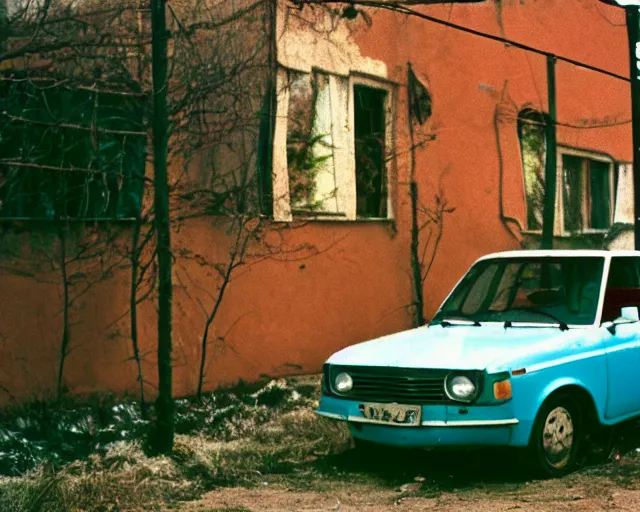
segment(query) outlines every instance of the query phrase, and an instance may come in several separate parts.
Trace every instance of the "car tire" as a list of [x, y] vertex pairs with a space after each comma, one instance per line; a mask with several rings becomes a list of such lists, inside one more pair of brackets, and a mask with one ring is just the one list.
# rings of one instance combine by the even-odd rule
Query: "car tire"
[[551, 397], [544, 402], [539, 411], [533, 426], [529, 447], [531, 466], [535, 473], [540, 477], [552, 478], [565, 475], [577, 469], [580, 464], [580, 455], [583, 438], [583, 416], [580, 406], [570, 395], [560, 394]]

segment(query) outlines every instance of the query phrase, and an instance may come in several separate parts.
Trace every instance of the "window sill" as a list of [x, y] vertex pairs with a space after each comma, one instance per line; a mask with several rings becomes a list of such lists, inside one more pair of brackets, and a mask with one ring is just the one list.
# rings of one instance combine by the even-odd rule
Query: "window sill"
[[[568, 232], [556, 233], [553, 234], [553, 238], [558, 239], [567, 239], [583, 237], [605, 237], [609, 232], [608, 228], [605, 230], [589, 230], [572, 233]], [[533, 236], [531, 237], [541, 238], [543, 234], [541, 231], [522, 231], [522, 235]]]
[[291, 213], [293, 221], [313, 221], [347, 223], [359, 222], [362, 223], [372, 222], [376, 223], [383, 222], [394, 222], [395, 219], [386, 217], [364, 217], [348, 218], [346, 213], [340, 212], [328, 212], [299, 209], [292, 209]]
[[555, 236], [563, 238], [569, 238], [583, 236], [598, 235], [602, 235], [602, 236], [606, 235], [609, 231], [609, 229], [589, 229], [576, 232], [563, 232]]
[[304, 222], [339, 224], [391, 224], [395, 223], [395, 218], [371, 218], [361, 217], [353, 219], [349, 219], [345, 217], [339, 216], [315, 215], [294, 215], [291, 221], [277, 221], [275, 222], [288, 223], [299, 221]]
[[339, 212], [327, 212], [316, 210], [292, 209], [291, 214], [294, 220], [298, 219], [313, 220], [323, 220], [346, 221], [348, 220], [346, 214]]

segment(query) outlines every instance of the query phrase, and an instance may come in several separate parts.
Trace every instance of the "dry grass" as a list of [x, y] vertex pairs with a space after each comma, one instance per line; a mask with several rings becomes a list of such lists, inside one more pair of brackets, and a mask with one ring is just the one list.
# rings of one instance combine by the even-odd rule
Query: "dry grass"
[[133, 510], [138, 506], [165, 503], [198, 497], [201, 491], [197, 483], [186, 479], [175, 462], [168, 458], [147, 458], [135, 443], [123, 443], [110, 450], [105, 456], [95, 457], [89, 461], [72, 464], [55, 473], [51, 469], [43, 467], [22, 477], [6, 478], [0, 482], [0, 510], [10, 512], [34, 511], [61, 512], [81, 511]]
[[[223, 420], [204, 411], [195, 411], [191, 424], [211, 416], [216, 421], [198, 431], [189, 426], [189, 433], [177, 435], [173, 457], [151, 457], [145, 455], [140, 441], [129, 440], [112, 443], [105, 453], [96, 453], [60, 468], [45, 464], [20, 477], [0, 478], [0, 512], [117, 512], [180, 508], [179, 502], [192, 501], [204, 496], [203, 501], [193, 502], [194, 510], [214, 512], [245, 512], [254, 507], [231, 489], [210, 494], [205, 492], [224, 487], [240, 487], [253, 495], [267, 496], [270, 492], [285, 501], [290, 492], [302, 500], [319, 500], [335, 505], [335, 495], [354, 502], [355, 510], [362, 505], [357, 499], [380, 501], [381, 511], [401, 500], [406, 504], [415, 499], [416, 507], [452, 496], [470, 502], [507, 499], [517, 503], [544, 502], [548, 500], [600, 500], [602, 496], [639, 490], [640, 458], [633, 451], [616, 463], [590, 467], [559, 481], [527, 482], [526, 475], [519, 474], [517, 457], [510, 462], [495, 450], [484, 452], [427, 454], [419, 451], [388, 450], [374, 453], [365, 460], [347, 448], [351, 440], [344, 424], [324, 420], [312, 413], [314, 390], [307, 389], [305, 397], [273, 404], [255, 403], [256, 415], [244, 402]], [[278, 398], [273, 389], [260, 400]], [[224, 501], [224, 496], [235, 496], [230, 504]], [[273, 504], [272, 510], [289, 510]], [[411, 482], [410, 490], [398, 491]], [[224, 406], [217, 402], [219, 413]]]
[[54, 512], [147, 510], [198, 497], [202, 492], [220, 485], [251, 485], [260, 481], [268, 474], [286, 474], [314, 459], [319, 454], [339, 453], [348, 444], [349, 436], [344, 426], [318, 418], [313, 412], [308, 401], [302, 400], [297, 408], [286, 407], [282, 413], [271, 411], [266, 422], [263, 408], [254, 421], [243, 415], [239, 426], [233, 430], [234, 435], [215, 436], [202, 434], [177, 435], [173, 457], [147, 457], [138, 441], [124, 441], [113, 443], [105, 454], [95, 454], [56, 470], [49, 466], [42, 466], [22, 476], [0, 479], [0, 512], [49, 511]]
[[179, 436], [176, 441], [175, 458], [189, 477], [202, 480], [205, 485], [221, 485], [250, 484], [260, 479], [264, 474], [286, 474], [291, 472], [297, 467], [314, 460], [318, 454], [336, 453], [345, 449], [349, 442], [349, 435], [343, 425], [332, 423], [317, 417], [309, 410], [301, 410], [288, 413], [266, 424], [247, 437], [229, 442], [212, 441], [203, 437]]

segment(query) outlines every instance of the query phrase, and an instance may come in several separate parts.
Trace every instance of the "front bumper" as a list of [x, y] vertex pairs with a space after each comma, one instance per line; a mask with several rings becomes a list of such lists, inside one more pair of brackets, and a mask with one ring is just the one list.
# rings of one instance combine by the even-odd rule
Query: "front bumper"
[[519, 432], [523, 426], [514, 416], [511, 402], [493, 406], [437, 405], [422, 405], [422, 417], [420, 426], [410, 426], [395, 425], [365, 418], [358, 409], [360, 402], [340, 399], [323, 395], [319, 407], [315, 412], [320, 415], [334, 420], [347, 421], [352, 435], [357, 438], [387, 445], [413, 447], [428, 447], [499, 446], [520, 446], [522, 437]]

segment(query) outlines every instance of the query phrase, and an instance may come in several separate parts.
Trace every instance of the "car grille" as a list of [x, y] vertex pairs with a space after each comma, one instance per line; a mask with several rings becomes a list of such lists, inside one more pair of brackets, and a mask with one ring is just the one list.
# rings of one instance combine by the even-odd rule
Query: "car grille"
[[[394, 368], [370, 367], [357, 367], [353, 366], [343, 367], [330, 365], [325, 375], [331, 386], [330, 391], [333, 396], [346, 399], [386, 403], [418, 404], [441, 403], [448, 401], [444, 389], [444, 381], [450, 370], [430, 369]], [[336, 376], [343, 371], [348, 373], [353, 378], [354, 384], [353, 388], [350, 392], [343, 394], [335, 392], [332, 385]]]

